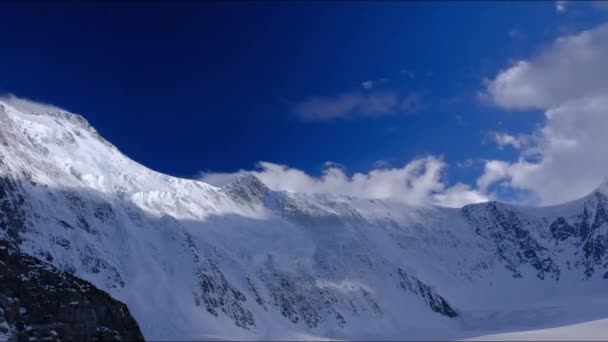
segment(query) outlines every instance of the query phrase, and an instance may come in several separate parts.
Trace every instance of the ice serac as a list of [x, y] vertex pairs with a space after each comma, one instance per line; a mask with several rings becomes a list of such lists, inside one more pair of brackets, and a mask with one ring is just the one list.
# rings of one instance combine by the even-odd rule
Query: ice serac
[[608, 198], [603, 186], [583, 199], [556, 207], [530, 208], [491, 202], [454, 209], [434, 207], [411, 207], [398, 202], [333, 195], [273, 191], [251, 174], [241, 174], [223, 188], [157, 173], [129, 159], [98, 134], [82, 117], [54, 108], [6, 97], [0, 101], [0, 240], [18, 252], [88, 282], [126, 304], [147, 340], [195, 339], [450, 339], [502, 332], [523, 327], [530, 329], [608, 316], [608, 305], [588, 306], [606, 297]]

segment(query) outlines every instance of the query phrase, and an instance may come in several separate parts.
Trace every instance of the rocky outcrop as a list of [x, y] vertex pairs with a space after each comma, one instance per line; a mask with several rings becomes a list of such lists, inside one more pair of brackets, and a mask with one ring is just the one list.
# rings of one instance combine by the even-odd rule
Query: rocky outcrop
[[4, 234], [6, 238], [18, 243], [20, 242], [20, 233], [26, 229], [26, 216], [24, 208], [25, 200], [24, 198], [18, 190], [19, 186], [17, 182], [7, 177], [0, 177], [0, 232]]
[[132, 341], [143, 340], [138, 324], [130, 314], [126, 305], [112, 298], [106, 293], [98, 289], [91, 284], [66, 273], [59, 271], [51, 265], [16, 251], [6, 241], [0, 241], [0, 315], [0, 338], [20, 341], [39, 340], [76, 340], [80, 341], [125, 340]]
[[261, 203], [264, 198], [271, 190], [265, 185], [255, 176], [251, 174], [245, 173], [236, 176], [229, 184], [225, 185], [222, 189], [229, 197], [239, 203], [248, 205]]
[[605, 269], [608, 264], [606, 257], [608, 250], [608, 246], [606, 229], [608, 226], [608, 200], [607, 196], [599, 192], [595, 192], [594, 195], [595, 208], [593, 208], [595, 213], [591, 220], [583, 220], [581, 223], [581, 231], [585, 234], [581, 234], [581, 239], [583, 244], [585, 275], [587, 277], [591, 277], [597, 268], [601, 268]]
[[242, 293], [230, 283], [214, 261], [210, 257], [204, 256], [199, 256], [199, 250], [189, 233], [184, 232], [184, 246], [189, 249], [192, 254], [194, 269], [194, 273], [198, 280], [197, 288], [194, 292], [194, 300], [196, 305], [205, 308], [207, 312], [218, 318], [218, 309], [232, 320], [236, 326], [246, 329], [255, 328], [255, 321], [251, 312], [243, 306], [247, 299], [243, 293]]
[[555, 279], [559, 279], [560, 273], [560, 268], [554, 261], [549, 250], [541, 244], [530, 228], [535, 228], [535, 224], [515, 210], [506, 205], [495, 202], [489, 202], [484, 204], [465, 206], [461, 211], [464, 218], [470, 223], [477, 234], [487, 239], [494, 244], [498, 260], [503, 263], [505, 268], [512, 272], [514, 278], [522, 278], [521, 267], [525, 265], [530, 265], [537, 271], [536, 275], [540, 280], [548, 276]]
[[551, 223], [550, 228], [552, 236], [560, 247], [573, 248], [582, 252], [576, 254], [580, 256], [575, 260], [575, 264], [582, 269], [585, 278], [589, 278], [593, 276], [597, 270], [605, 272], [608, 265], [606, 258], [608, 254], [608, 234], [606, 228], [608, 228], [608, 197], [601, 192], [596, 191], [585, 200], [580, 213], [569, 218], [559, 217]]
[[566, 240], [572, 237], [576, 237], [577, 235], [576, 229], [568, 223], [564, 217], [560, 217], [554, 221], [550, 226], [550, 230], [554, 238], [560, 241]]
[[433, 311], [448, 317], [453, 318], [460, 316], [450, 305], [445, 298], [438, 294], [430, 285], [426, 284], [415, 277], [406, 273], [400, 267], [397, 271], [399, 278], [401, 288], [408, 290], [416, 294], [428, 304]]

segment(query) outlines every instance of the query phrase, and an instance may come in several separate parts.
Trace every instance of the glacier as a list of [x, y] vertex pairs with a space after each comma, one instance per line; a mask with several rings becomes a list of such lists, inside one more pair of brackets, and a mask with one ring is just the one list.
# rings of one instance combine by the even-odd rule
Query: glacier
[[495, 202], [480, 203], [459, 208], [407, 205], [397, 201], [334, 195], [273, 191], [251, 174], [238, 175], [230, 184], [219, 188], [196, 180], [182, 179], [158, 173], [128, 158], [96, 132], [82, 116], [53, 107], [5, 97], [0, 100], [0, 237], [25, 253], [91, 283], [127, 305], [147, 340], [299, 340], [303, 339], [392, 340], [463, 339], [518, 331], [542, 329], [608, 318], [608, 256], [608, 182], [580, 200], [551, 207], [527, 207]]

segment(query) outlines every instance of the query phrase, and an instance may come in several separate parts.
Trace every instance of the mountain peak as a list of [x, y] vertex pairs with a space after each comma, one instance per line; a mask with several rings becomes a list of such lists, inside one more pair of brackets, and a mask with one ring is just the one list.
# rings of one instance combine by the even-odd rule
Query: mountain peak
[[69, 111], [63, 109], [52, 105], [37, 102], [24, 98], [17, 97], [13, 94], [9, 94], [0, 96], [0, 105], [8, 106], [20, 112], [27, 114], [42, 114], [65, 113], [69, 113]]
[[251, 173], [242, 173], [235, 176], [231, 182], [223, 187], [222, 190], [229, 194], [233, 199], [248, 202], [259, 202], [270, 190], [261, 180]]
[[79, 127], [87, 130], [97, 135], [96, 131], [83, 116], [71, 112], [53, 105], [35, 102], [24, 98], [20, 98], [12, 94], [4, 96], [0, 96], [0, 106], [11, 109], [16, 112], [26, 115], [43, 116], [48, 116], [61, 121], [68, 121]]
[[[30, 137], [30, 141], [38, 139], [42, 135], [47, 135], [50, 133], [59, 136], [66, 137], [75, 133], [79, 135], [77, 131], [87, 131], [91, 136], [113, 150], [116, 148], [101, 136], [93, 126], [82, 116], [52, 105], [36, 102], [10, 94], [8, 95], [0, 96], [0, 111], [6, 114], [12, 122], [22, 122], [20, 130], [25, 134], [33, 134], [37, 137]], [[66, 126], [66, 125], [76, 129], [76, 132]], [[46, 140], [53, 139], [47, 137]]]

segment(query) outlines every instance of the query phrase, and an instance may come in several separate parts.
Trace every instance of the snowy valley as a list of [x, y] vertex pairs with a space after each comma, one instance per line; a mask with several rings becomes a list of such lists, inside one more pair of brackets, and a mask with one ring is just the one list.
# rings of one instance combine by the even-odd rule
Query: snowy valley
[[[0, 100], [0, 239], [13, 248], [96, 286], [127, 306], [146, 340], [238, 339], [253, 340], [281, 339], [395, 340], [412, 339], [467, 339], [481, 336], [559, 327], [608, 318], [608, 183], [578, 201], [551, 207], [525, 207], [491, 202], [456, 208], [405, 206], [402, 202], [333, 195], [273, 191], [252, 175], [240, 175], [223, 188], [157, 173], [128, 158], [96, 132], [83, 117], [53, 107], [10, 98]], [[20, 332], [8, 329], [6, 337], [16, 337]]]

